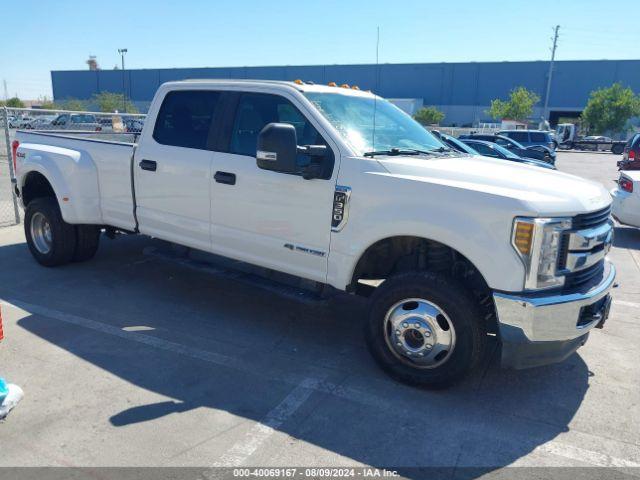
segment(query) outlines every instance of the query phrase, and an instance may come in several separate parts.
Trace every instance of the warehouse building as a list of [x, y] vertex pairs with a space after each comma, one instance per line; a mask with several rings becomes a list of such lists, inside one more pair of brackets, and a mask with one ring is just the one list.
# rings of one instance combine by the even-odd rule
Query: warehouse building
[[[276, 66], [270, 67], [190, 68], [162, 69], [62, 71], [51, 71], [54, 100], [61, 101], [71, 98], [87, 100], [97, 93], [105, 91], [126, 94], [143, 112], [147, 109], [158, 86], [167, 81], [201, 78], [221, 78], [287, 80], [301, 79], [322, 84], [333, 82], [357, 85], [362, 89], [370, 89], [382, 96], [391, 99], [402, 108], [411, 113], [423, 105], [434, 105], [445, 113], [444, 125], [469, 126], [491, 121], [486, 112], [493, 99], [507, 97], [510, 90], [517, 86], [523, 86], [537, 93], [542, 99], [536, 107], [533, 118], [537, 120], [542, 116], [549, 64], [545, 61], [522, 62], [441, 63], [362, 65]], [[549, 119], [554, 125], [560, 117], [578, 117], [585, 106], [591, 91], [619, 82], [640, 94], [640, 60], [595, 60], [591, 61], [559, 61], [555, 63], [549, 99]]]

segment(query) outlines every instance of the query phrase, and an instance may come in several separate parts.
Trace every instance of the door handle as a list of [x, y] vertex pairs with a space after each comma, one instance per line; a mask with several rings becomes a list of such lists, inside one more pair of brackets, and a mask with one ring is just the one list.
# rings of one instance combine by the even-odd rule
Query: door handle
[[157, 163], [156, 161], [148, 160], [144, 160], [140, 161], [139, 165], [142, 170], [153, 171], [155, 172], [157, 168]]
[[217, 183], [221, 183], [231, 185], [235, 185], [236, 181], [236, 175], [232, 173], [227, 172], [217, 171], [214, 176], [214, 178]]

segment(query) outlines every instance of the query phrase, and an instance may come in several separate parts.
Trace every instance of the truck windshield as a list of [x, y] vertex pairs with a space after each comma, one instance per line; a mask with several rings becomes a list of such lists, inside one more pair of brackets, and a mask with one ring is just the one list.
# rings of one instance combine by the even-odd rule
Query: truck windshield
[[305, 92], [306, 96], [316, 107], [333, 125], [354, 150], [360, 155], [376, 151], [407, 150], [431, 151], [446, 148], [438, 139], [408, 115], [390, 102], [380, 98], [375, 100], [373, 96], [350, 95], [335, 93]]

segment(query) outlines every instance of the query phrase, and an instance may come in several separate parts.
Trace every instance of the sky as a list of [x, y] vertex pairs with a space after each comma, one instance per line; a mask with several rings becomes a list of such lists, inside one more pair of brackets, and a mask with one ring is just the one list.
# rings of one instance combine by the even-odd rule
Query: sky
[[[51, 95], [50, 70], [86, 70], [88, 55], [95, 55], [101, 68], [110, 69], [121, 62], [117, 48], [127, 48], [126, 68], [203, 67], [374, 63], [376, 58], [376, 29], [380, 28], [380, 63], [549, 60], [554, 25], [561, 25], [556, 59], [561, 60], [596, 59], [640, 59], [640, 19], [636, 0], [528, 0], [494, 1], [371, 0], [279, 1], [237, 0], [231, 1], [91, 0], [0, 0], [4, 12], [10, 11], [12, 20], [3, 22], [0, 44], [0, 80], [6, 81], [9, 96], [33, 99]], [[0, 83], [0, 96], [4, 99], [4, 88]]]

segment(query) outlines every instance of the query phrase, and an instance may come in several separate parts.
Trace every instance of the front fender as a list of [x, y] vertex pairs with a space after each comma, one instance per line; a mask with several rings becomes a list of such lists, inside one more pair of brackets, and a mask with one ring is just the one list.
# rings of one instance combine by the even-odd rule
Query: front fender
[[31, 174], [36, 172], [44, 176], [54, 190], [63, 218], [67, 223], [76, 224], [102, 224], [97, 169], [91, 157], [85, 152], [60, 147], [25, 143], [18, 147], [17, 184], [23, 199], [24, 195], [23, 189]]
[[364, 175], [361, 184], [359, 178], [355, 177], [349, 210], [348, 222], [342, 231], [332, 233], [327, 282], [337, 288], [343, 289], [350, 284], [358, 261], [370, 246], [383, 239], [398, 236], [413, 236], [436, 241], [456, 250], [467, 258], [480, 272], [490, 288], [505, 291], [522, 291], [524, 279], [524, 266], [511, 244], [511, 231], [514, 212], [520, 212], [522, 207], [514, 199], [450, 186], [433, 184], [427, 185], [381, 175]]

